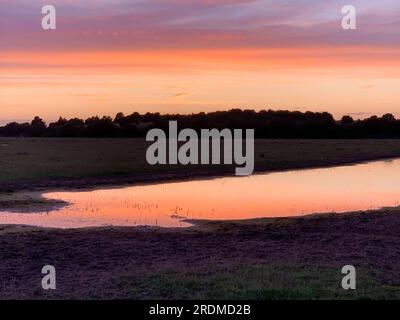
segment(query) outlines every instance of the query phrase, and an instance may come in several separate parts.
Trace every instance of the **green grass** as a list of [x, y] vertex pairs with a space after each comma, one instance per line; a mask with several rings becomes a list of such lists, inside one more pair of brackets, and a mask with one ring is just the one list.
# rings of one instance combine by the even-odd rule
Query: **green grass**
[[[39, 181], [45, 179], [87, 177], [117, 175], [149, 175], [168, 172], [174, 173], [187, 172], [190, 168], [190, 172], [215, 170], [216, 173], [221, 172], [221, 167], [211, 166], [202, 167], [198, 166], [191, 167], [179, 166], [151, 166], [147, 164], [145, 158], [146, 142], [142, 139], [87, 139], [83, 138], [71, 139], [35, 138], [0, 138], [0, 183], [13, 182], [21, 180], [30, 181]], [[400, 156], [400, 140], [256, 140], [255, 166], [257, 170], [276, 170], [316, 166], [322, 166], [364, 160]]]
[[140, 274], [120, 276], [113, 281], [112, 286], [118, 290], [120, 294], [129, 299], [234, 299], [242, 300], [249, 299], [261, 300], [306, 299], [400, 299], [400, 288], [383, 286], [364, 270], [357, 270], [357, 290], [344, 290], [341, 286], [342, 275], [339, 270], [329, 267], [311, 266], [307, 265], [297, 266], [290, 266], [278, 265], [276, 266], [265, 266], [239, 267], [211, 272], [197, 273], [185, 272], [187, 273], [170, 272], [154, 274]]

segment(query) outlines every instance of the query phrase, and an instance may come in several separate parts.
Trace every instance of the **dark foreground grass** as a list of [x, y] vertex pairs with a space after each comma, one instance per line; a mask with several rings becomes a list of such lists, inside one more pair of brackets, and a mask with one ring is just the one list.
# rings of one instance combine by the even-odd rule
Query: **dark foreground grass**
[[343, 290], [341, 283], [343, 275], [336, 269], [311, 265], [292, 266], [288, 265], [261, 266], [244, 266], [223, 270], [217, 270], [213, 272], [197, 273], [186, 273], [169, 272], [161, 274], [143, 274], [125, 275], [113, 280], [111, 285], [129, 299], [145, 299], [149, 297], [157, 299], [212, 299], [219, 300], [223, 299], [244, 300], [288, 300], [299, 299], [304, 300], [327, 299], [400, 299], [400, 287], [383, 286], [379, 281], [362, 269], [357, 271], [357, 290]]
[[[400, 299], [400, 209], [391, 209], [370, 212], [289, 218], [223, 222], [202, 222], [194, 227], [183, 229], [141, 228], [106, 228], [59, 230], [17, 226], [0, 226], [0, 299], [212, 299]], [[57, 272], [57, 290], [45, 291], [41, 289], [41, 268], [47, 264], [55, 265]], [[342, 267], [349, 264], [355, 266], [357, 271], [357, 291], [346, 291], [341, 288]]]

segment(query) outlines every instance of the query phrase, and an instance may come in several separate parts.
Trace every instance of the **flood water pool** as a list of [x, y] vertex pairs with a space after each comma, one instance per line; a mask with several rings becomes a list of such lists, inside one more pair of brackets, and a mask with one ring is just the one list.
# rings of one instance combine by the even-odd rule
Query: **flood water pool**
[[211, 219], [216, 220], [298, 216], [312, 213], [343, 212], [373, 209], [400, 205], [400, 159], [329, 168], [301, 170], [261, 174], [248, 177], [230, 177], [214, 179], [118, 187], [96, 190], [44, 193], [44, 197], [50, 199], [58, 199], [66, 201], [71, 204], [55, 211], [30, 213], [0, 212], [0, 224], [22, 224], [48, 227], [69, 228], [107, 226], [137, 226], [141, 225], [171, 227], [182, 227], [190, 225], [182, 219]]

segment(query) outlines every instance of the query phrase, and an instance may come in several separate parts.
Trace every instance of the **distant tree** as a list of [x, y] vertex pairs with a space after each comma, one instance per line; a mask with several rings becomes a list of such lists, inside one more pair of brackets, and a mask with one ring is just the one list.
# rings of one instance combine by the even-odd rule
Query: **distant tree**
[[342, 117], [340, 123], [345, 125], [348, 124], [352, 124], [354, 123], [354, 119], [350, 116], [348, 115], [346, 115]]
[[121, 112], [116, 114], [114, 119], [107, 116], [100, 117], [94, 116], [85, 120], [74, 118], [69, 120], [62, 117], [47, 126], [45, 122], [38, 116], [29, 123], [22, 123], [12, 122], [0, 128], [0, 136], [71, 137], [144, 137], [150, 128], [158, 128], [168, 131], [168, 123], [172, 120], [177, 120], [179, 128], [192, 128], [198, 132], [202, 129], [215, 128], [219, 129], [254, 128], [256, 138], [400, 138], [400, 122], [390, 113], [386, 114], [381, 117], [373, 116], [363, 120], [355, 120], [347, 115], [343, 116], [340, 121], [336, 121], [330, 113], [324, 112], [306, 112], [282, 110], [264, 110], [256, 111], [249, 109], [241, 109], [237, 108], [227, 111], [218, 111], [206, 113], [202, 112], [195, 114], [172, 114], [148, 113], [142, 114], [135, 112], [126, 116]]
[[120, 113], [117, 113], [114, 119], [114, 122], [120, 124], [122, 123], [124, 118], [125, 118], [124, 114], [122, 112], [118, 112]]
[[58, 126], [60, 126], [65, 125], [68, 121], [68, 120], [60, 116], [57, 122], [54, 123]]
[[384, 114], [382, 117], [382, 121], [383, 120], [387, 122], [392, 122], [396, 121], [396, 120], [393, 114], [387, 113], [388, 114]]
[[46, 131], [46, 124], [40, 117], [36, 116], [35, 116], [30, 125], [30, 135], [34, 137], [39, 137], [44, 135]]
[[30, 124], [28, 123], [24, 123], [20, 124], [16, 122], [12, 122], [8, 124], [1, 128], [2, 135], [4, 136], [15, 137], [24, 136], [28, 136], [29, 134]]
[[117, 127], [115, 123], [113, 122], [112, 118], [108, 116], [102, 116], [104, 117], [100, 118], [97, 116], [89, 118], [85, 121], [85, 135], [91, 137], [108, 137], [117, 136]]

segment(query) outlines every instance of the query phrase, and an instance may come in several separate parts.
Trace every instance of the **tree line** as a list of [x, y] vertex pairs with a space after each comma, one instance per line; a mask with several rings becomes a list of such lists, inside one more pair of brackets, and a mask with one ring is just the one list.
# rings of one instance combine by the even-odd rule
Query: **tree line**
[[47, 124], [39, 117], [35, 117], [31, 122], [22, 123], [12, 122], [0, 128], [0, 136], [9, 137], [145, 137], [148, 130], [158, 127], [168, 133], [168, 123], [172, 120], [177, 120], [179, 129], [191, 128], [199, 132], [202, 129], [209, 129], [216, 128], [220, 130], [225, 128], [236, 129], [255, 129], [256, 138], [400, 138], [400, 121], [391, 114], [386, 114], [381, 117], [374, 116], [361, 120], [355, 120], [350, 116], [344, 116], [339, 120], [335, 120], [331, 114], [326, 112], [306, 112], [279, 110], [265, 110], [257, 111], [251, 110], [234, 109], [227, 111], [220, 111], [207, 113], [203, 112], [189, 115], [175, 114], [146, 113], [142, 114], [135, 112], [129, 115], [119, 113], [113, 118], [106, 116], [101, 117], [95, 116], [85, 120], [77, 118], [67, 119], [60, 117], [57, 121]]

